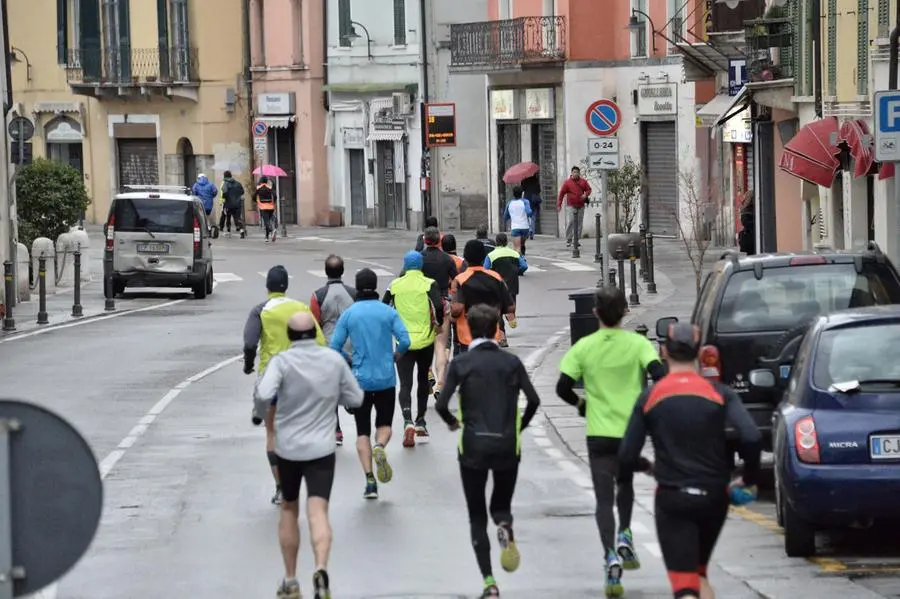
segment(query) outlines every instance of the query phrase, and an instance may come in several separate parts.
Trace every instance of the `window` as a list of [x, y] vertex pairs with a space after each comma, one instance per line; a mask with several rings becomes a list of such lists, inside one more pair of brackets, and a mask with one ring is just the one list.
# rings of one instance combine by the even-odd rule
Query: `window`
[[893, 323], [889, 324], [879, 323], [873, 325], [829, 330], [822, 333], [816, 352], [815, 364], [813, 370], [813, 382], [817, 388], [826, 389], [836, 383], [856, 381], [872, 381], [871, 387], [883, 387], [896, 391], [900, 380], [900, 325]]
[[691, 7], [683, 0], [669, 0], [668, 16], [669, 20], [669, 36], [673, 42], [678, 43], [685, 41], [685, 21], [687, 14], [691, 11]]
[[338, 0], [338, 17], [339, 21], [338, 25], [339, 41], [339, 45], [343, 47], [351, 47], [351, 39], [348, 37], [352, 29], [350, 5], [350, 0]]
[[827, 31], [827, 77], [828, 83], [827, 88], [829, 96], [836, 96], [837, 92], [837, 83], [836, 79], [837, 65], [837, 0], [828, 0]]
[[394, 20], [394, 45], [401, 46], [406, 45], [406, 5], [405, 0], [393, 0]]
[[120, 80], [122, 67], [124, 62], [121, 52], [120, 28], [119, 17], [120, 19], [119, 0], [102, 0], [102, 20], [104, 55], [103, 66], [106, 77], [114, 80]]
[[[646, 18], [642, 14], [632, 13], [643, 27], [631, 30], [631, 53], [632, 57], [648, 57], [647, 38], [647, 23]], [[646, 0], [632, 0], [632, 11], [639, 11], [646, 12]]]
[[67, 59], [69, 43], [68, 7], [66, 0], [57, 0], [56, 8], [57, 26], [57, 60], [58, 64], [67, 64]]
[[190, 81], [190, 45], [187, 0], [170, 0], [170, 24], [172, 45], [171, 52], [172, 75], [175, 81]]
[[878, 29], [877, 38], [888, 38], [890, 31], [890, 8], [891, 0], [878, 0], [877, 16], [878, 24]]
[[300, 65], [304, 64], [303, 51], [303, 45], [304, 41], [303, 32], [303, 19], [302, 8], [303, 10], [302, 0], [292, 0], [293, 13], [294, 33], [293, 37], [292, 60], [292, 65]]
[[900, 300], [900, 286], [886, 267], [865, 262], [862, 273], [857, 274], [853, 264], [826, 264], [764, 269], [764, 276], [758, 281], [752, 271], [741, 271], [730, 277], [719, 311], [717, 329], [719, 333], [729, 333], [755, 331], [781, 331], [790, 329], [804, 319], [833, 311], [857, 307], [891, 304]]
[[513, 0], [498, 0], [499, 4], [499, 16], [500, 20], [507, 20], [513, 18]]
[[857, 17], [857, 94], [861, 96], [868, 96], [868, 85], [869, 75], [868, 71], [869, 57], [869, 4], [868, 0], [858, 0]]
[[152, 233], [189, 233], [193, 231], [193, 206], [191, 202], [182, 200], [169, 200], [157, 198], [150, 199], [135, 198], [131, 199], [116, 199], [115, 204], [115, 227], [117, 232], [145, 232], [149, 230]]

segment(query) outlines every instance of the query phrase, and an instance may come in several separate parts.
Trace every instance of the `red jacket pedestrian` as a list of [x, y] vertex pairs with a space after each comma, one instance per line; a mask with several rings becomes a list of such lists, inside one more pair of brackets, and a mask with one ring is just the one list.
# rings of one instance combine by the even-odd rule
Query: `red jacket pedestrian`
[[573, 167], [570, 177], [561, 186], [557, 200], [557, 211], [562, 210], [564, 199], [567, 205], [576, 208], [583, 208], [587, 198], [592, 194], [592, 189], [588, 182], [580, 176], [580, 169], [577, 167]]

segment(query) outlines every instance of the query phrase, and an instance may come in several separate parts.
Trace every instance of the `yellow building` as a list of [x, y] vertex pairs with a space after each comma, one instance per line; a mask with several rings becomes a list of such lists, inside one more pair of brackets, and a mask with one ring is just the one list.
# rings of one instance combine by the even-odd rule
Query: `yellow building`
[[32, 0], [9, 3], [10, 46], [16, 61], [12, 68], [13, 116], [25, 116], [35, 123], [31, 154], [70, 163], [82, 171], [93, 202], [86, 217], [90, 222], [105, 222], [111, 196], [126, 185], [190, 185], [201, 172], [218, 182], [226, 169], [247, 183], [250, 163], [248, 102], [244, 79], [244, 30], [241, 0]]

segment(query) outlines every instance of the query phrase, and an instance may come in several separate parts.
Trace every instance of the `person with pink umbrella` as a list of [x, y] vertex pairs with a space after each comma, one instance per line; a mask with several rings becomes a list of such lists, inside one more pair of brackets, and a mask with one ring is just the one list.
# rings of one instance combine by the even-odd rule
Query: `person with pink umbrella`
[[277, 236], [277, 227], [275, 219], [276, 203], [276, 194], [267, 176], [262, 176], [257, 187], [252, 194], [252, 199], [255, 202], [265, 229], [265, 240], [267, 244], [270, 240], [275, 243]]

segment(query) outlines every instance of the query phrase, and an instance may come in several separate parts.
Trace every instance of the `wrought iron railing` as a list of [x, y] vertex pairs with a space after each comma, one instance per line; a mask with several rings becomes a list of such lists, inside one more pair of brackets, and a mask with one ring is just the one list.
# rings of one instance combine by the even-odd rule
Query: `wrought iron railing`
[[745, 22], [745, 38], [748, 61], [748, 75], [751, 82], [767, 81], [792, 78], [795, 74], [794, 55], [793, 49], [794, 39], [792, 24], [790, 18], [765, 18]]
[[120, 86], [143, 85], [167, 85], [193, 83], [199, 82], [198, 61], [198, 49], [184, 46], [177, 46], [167, 49], [133, 49], [128, 47], [69, 50], [66, 68], [68, 84], [78, 84]]
[[557, 62], [566, 60], [566, 18], [561, 16], [547, 16], [545, 17], [523, 17], [514, 19], [456, 24], [451, 24], [451, 67], [481, 67], [500, 68], [528, 63]]

